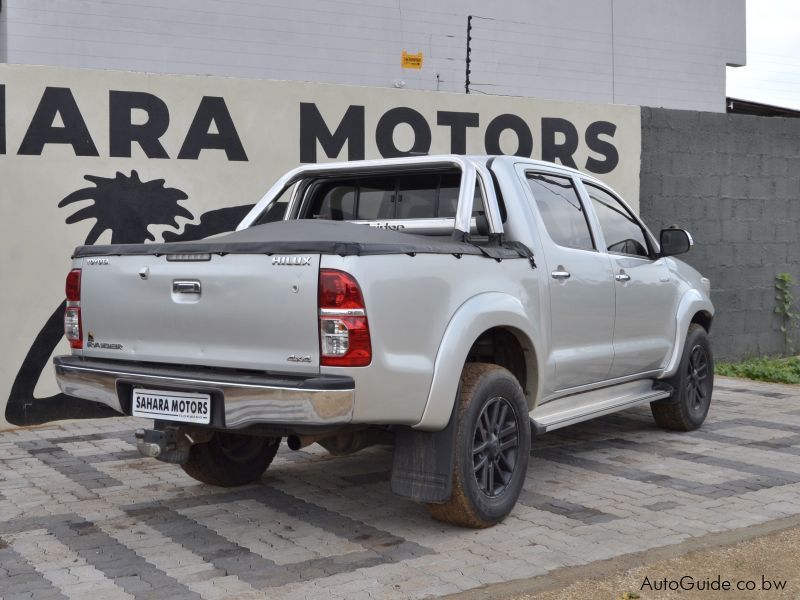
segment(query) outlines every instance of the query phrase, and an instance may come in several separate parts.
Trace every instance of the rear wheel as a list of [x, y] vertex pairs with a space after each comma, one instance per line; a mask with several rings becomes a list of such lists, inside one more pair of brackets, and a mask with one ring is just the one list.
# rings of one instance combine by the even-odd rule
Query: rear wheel
[[247, 484], [260, 478], [275, 457], [280, 443], [280, 438], [252, 436], [252, 435], [221, 432], [216, 432], [207, 443], [194, 444], [191, 448], [188, 462], [180, 466], [188, 475], [198, 481], [212, 485], [229, 487]]
[[485, 528], [502, 521], [512, 510], [519, 496], [525, 479], [530, 448], [530, 430], [527, 404], [522, 390], [516, 378], [507, 370], [494, 364], [468, 363], [463, 369], [457, 402], [456, 444], [451, 498], [445, 504], [427, 504], [431, 515], [438, 520], [466, 527]]
[[703, 423], [709, 411], [713, 389], [714, 363], [710, 344], [706, 330], [701, 326], [694, 323], [690, 325], [678, 371], [668, 382], [674, 389], [673, 397], [666, 401], [651, 403], [651, 410], [657, 424], [666, 429], [680, 431], [690, 431], [699, 428]]

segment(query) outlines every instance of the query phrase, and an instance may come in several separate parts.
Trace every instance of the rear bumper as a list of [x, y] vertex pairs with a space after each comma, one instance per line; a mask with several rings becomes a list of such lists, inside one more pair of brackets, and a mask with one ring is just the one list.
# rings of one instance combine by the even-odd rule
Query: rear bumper
[[234, 429], [254, 424], [306, 425], [336, 425], [349, 423], [352, 418], [355, 397], [354, 382], [350, 377], [329, 375], [308, 377], [289, 375], [274, 375], [225, 369], [207, 369], [125, 361], [87, 359], [76, 356], [61, 356], [53, 359], [58, 385], [65, 394], [102, 403], [123, 414], [130, 414], [131, 389], [136, 385], [175, 390], [208, 392], [221, 401], [222, 410], [213, 425]]

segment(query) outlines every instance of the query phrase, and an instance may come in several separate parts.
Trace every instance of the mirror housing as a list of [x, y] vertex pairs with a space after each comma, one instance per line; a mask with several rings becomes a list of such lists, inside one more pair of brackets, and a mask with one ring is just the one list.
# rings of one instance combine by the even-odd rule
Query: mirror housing
[[686, 230], [676, 228], [663, 229], [660, 233], [661, 256], [672, 256], [687, 253], [693, 244], [692, 236]]

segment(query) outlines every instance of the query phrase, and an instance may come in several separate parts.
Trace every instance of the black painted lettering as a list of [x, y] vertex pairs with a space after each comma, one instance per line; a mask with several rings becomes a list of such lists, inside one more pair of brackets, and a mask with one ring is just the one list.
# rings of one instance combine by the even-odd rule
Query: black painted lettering
[[479, 126], [479, 113], [458, 112], [450, 111], [437, 111], [437, 125], [442, 126], [450, 127], [450, 152], [454, 154], [466, 154], [466, 140], [467, 128], [471, 127], [474, 128]]
[[[39, 104], [29, 125], [18, 151], [18, 155], [41, 155], [45, 144], [67, 144], [71, 145], [76, 156], [99, 156], [98, 152], [72, 93], [69, 88], [53, 87], [46, 87]], [[60, 116], [63, 127], [53, 125], [56, 116]]]
[[[165, 102], [155, 95], [142, 92], [120, 91], [111, 90], [109, 94], [109, 144], [111, 157], [131, 157], [131, 147], [133, 142], [137, 142], [148, 158], [170, 158], [159, 140], [169, 128], [169, 111]], [[140, 109], [147, 114], [146, 122], [139, 124], [132, 123], [132, 113], [134, 109]]]
[[617, 166], [619, 162], [619, 156], [617, 148], [609, 141], [599, 138], [603, 134], [613, 139], [616, 129], [616, 125], [606, 121], [595, 121], [587, 128], [585, 137], [586, 143], [590, 150], [603, 156], [605, 160], [599, 160], [589, 156], [586, 162], [586, 169], [591, 172], [599, 174], [604, 174], [613, 171]]
[[[562, 164], [574, 168], [578, 168], [572, 156], [577, 150], [579, 143], [579, 135], [577, 130], [571, 122], [562, 118], [542, 118], [541, 124], [542, 132], [541, 143], [542, 141], [542, 160], [553, 162], [557, 160]], [[556, 135], [560, 133], [564, 136], [564, 140], [561, 144], [556, 142]]]
[[513, 114], [503, 114], [494, 118], [489, 124], [485, 133], [485, 146], [487, 154], [504, 154], [500, 147], [500, 137], [503, 131], [508, 129], [514, 131], [518, 140], [518, 146], [513, 155], [524, 157], [530, 157], [533, 150], [533, 143], [532, 134], [528, 126], [522, 118]]
[[[248, 159], [223, 97], [203, 96], [178, 155], [178, 159], [197, 159], [203, 149], [223, 149], [229, 161], [247, 161]], [[212, 134], [209, 130], [213, 122], [218, 132]]]
[[300, 163], [317, 163], [317, 143], [319, 143], [327, 158], [338, 158], [345, 144], [348, 146], [347, 160], [363, 160], [365, 156], [365, 111], [364, 106], [350, 105], [333, 133], [332, 134], [315, 103], [300, 103]]
[[[386, 112], [379, 120], [376, 129], [375, 139], [378, 150], [382, 157], [387, 158], [429, 154], [432, 138], [431, 130], [424, 116], [417, 111], [408, 107], [396, 107]], [[405, 123], [412, 127], [414, 135], [414, 141], [411, 148], [406, 151], [399, 150], [395, 145], [393, 137], [396, 126]]]

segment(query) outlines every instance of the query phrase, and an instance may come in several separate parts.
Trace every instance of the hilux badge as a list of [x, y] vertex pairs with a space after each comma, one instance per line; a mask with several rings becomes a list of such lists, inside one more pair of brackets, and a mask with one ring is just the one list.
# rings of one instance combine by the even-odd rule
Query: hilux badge
[[272, 265], [297, 266], [310, 266], [312, 257], [310, 256], [274, 256], [272, 259]]

